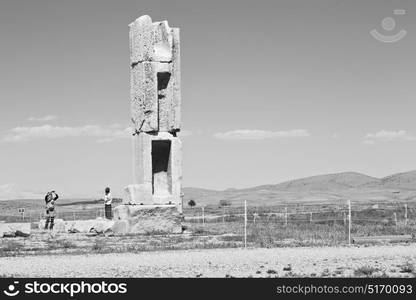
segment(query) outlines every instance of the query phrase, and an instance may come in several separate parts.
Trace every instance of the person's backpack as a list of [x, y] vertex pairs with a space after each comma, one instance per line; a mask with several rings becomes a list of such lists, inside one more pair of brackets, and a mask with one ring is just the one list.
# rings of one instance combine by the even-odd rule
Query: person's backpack
[[52, 211], [54, 210], [54, 206], [55, 202], [59, 197], [56, 193], [48, 192], [45, 197], [46, 207], [47, 210]]

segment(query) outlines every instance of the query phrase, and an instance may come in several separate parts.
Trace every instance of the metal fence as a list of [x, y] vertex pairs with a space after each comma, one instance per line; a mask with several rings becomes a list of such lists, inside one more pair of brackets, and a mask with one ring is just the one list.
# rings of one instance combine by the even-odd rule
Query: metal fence
[[[370, 202], [364, 203], [347, 201], [336, 203], [291, 203], [272, 206], [251, 206], [244, 202], [239, 205], [235, 205], [224, 207], [212, 206], [184, 208], [184, 225], [189, 233], [195, 236], [218, 236], [225, 240], [232, 240], [244, 246], [256, 245], [260, 246], [283, 245], [290, 243], [306, 245], [351, 244], [358, 238], [385, 235], [395, 236], [412, 235], [416, 228], [416, 202]], [[93, 219], [106, 216], [103, 208], [72, 211], [67, 207], [63, 208], [57, 207], [56, 218], [71, 221]], [[11, 222], [32, 222], [34, 229], [41, 218], [45, 217], [44, 211], [35, 210], [9, 215], [0, 215], [0, 221]]]
[[214, 231], [219, 224], [227, 225], [225, 231], [241, 234], [241, 239], [246, 246], [248, 241], [258, 238], [262, 239], [266, 235], [278, 242], [286, 239], [297, 239], [301, 242], [310, 239], [325, 241], [329, 243], [351, 243], [365, 237], [388, 235], [389, 236], [412, 236], [416, 228], [416, 202], [406, 203], [379, 202], [363, 203], [346, 201], [342, 204], [321, 204], [317, 203], [309, 204], [290, 204], [268, 207], [249, 207], [246, 203], [239, 207], [228, 207], [210, 210], [206, 207], [196, 207], [188, 210], [189, 217], [185, 213], [185, 221], [200, 230]]
[[[93, 209], [83, 210], [61, 210], [58, 208], [55, 212], [55, 219], [62, 219], [67, 221], [72, 220], [74, 221], [79, 220], [84, 220], [95, 219], [100, 217], [105, 218], [105, 213], [104, 208]], [[42, 219], [46, 218], [46, 214], [44, 210], [29, 210], [22, 213], [17, 212], [13, 214], [0, 214], [0, 221], [8, 222], [12, 223], [23, 222], [35, 223]]]

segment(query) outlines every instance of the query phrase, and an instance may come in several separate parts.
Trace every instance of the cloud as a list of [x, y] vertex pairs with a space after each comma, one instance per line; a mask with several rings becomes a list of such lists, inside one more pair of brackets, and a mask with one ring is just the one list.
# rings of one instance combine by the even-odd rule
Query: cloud
[[218, 139], [229, 140], [254, 140], [273, 139], [292, 138], [307, 137], [311, 135], [307, 130], [303, 129], [296, 129], [285, 131], [273, 131], [257, 130], [239, 129], [235, 130], [226, 132], [222, 132], [214, 134], [214, 137]]
[[375, 143], [375, 141], [373, 140], [364, 140], [363, 143], [367, 145], [374, 145]]
[[405, 130], [392, 131], [386, 130], [382, 130], [375, 133], [369, 133], [364, 136], [363, 144], [372, 145], [376, 143], [377, 142], [381, 142], [402, 141], [412, 141], [416, 140], [416, 137], [409, 133]]
[[73, 127], [69, 126], [54, 126], [47, 124], [46, 125], [29, 127], [26, 126], [22, 127], [16, 127], [9, 130], [6, 133], [2, 138], [2, 142], [20, 142], [29, 141], [37, 139], [53, 139], [69, 137], [97, 137], [99, 142], [109, 142], [119, 138], [126, 138], [131, 136], [131, 128], [122, 126], [118, 124], [104, 126], [98, 125], [89, 125]]
[[58, 116], [54, 115], [45, 115], [47, 116], [39, 117], [33, 117], [33, 116], [28, 118], [27, 120], [29, 121], [46, 122], [56, 120], [58, 119]]

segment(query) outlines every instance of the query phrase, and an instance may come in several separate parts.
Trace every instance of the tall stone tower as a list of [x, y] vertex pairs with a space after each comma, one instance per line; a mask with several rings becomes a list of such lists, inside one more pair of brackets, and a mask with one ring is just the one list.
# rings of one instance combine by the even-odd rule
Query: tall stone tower
[[180, 57], [179, 36], [179, 28], [170, 28], [167, 21], [153, 22], [149, 16], [145, 15], [140, 17], [129, 25], [130, 31], [131, 111], [134, 132], [134, 156], [133, 173], [134, 183], [126, 187], [128, 204], [147, 205], [174, 205], [182, 212], [181, 191], [182, 169], [181, 170], [182, 158], [181, 140], [177, 137], [181, 125]]

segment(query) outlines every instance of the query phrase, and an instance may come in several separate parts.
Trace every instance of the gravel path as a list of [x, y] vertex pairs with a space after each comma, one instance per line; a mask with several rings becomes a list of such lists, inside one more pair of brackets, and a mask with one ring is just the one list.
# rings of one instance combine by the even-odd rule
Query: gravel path
[[0, 275], [22, 277], [218, 277], [233, 276], [237, 277], [302, 276], [354, 276], [354, 270], [364, 266], [373, 266], [372, 276], [414, 277], [414, 272], [403, 266], [416, 265], [416, 244], [404, 245], [360, 247], [288, 248], [260, 249], [230, 249], [190, 250], [111, 254], [71, 255], [12, 257], [0, 257]]

